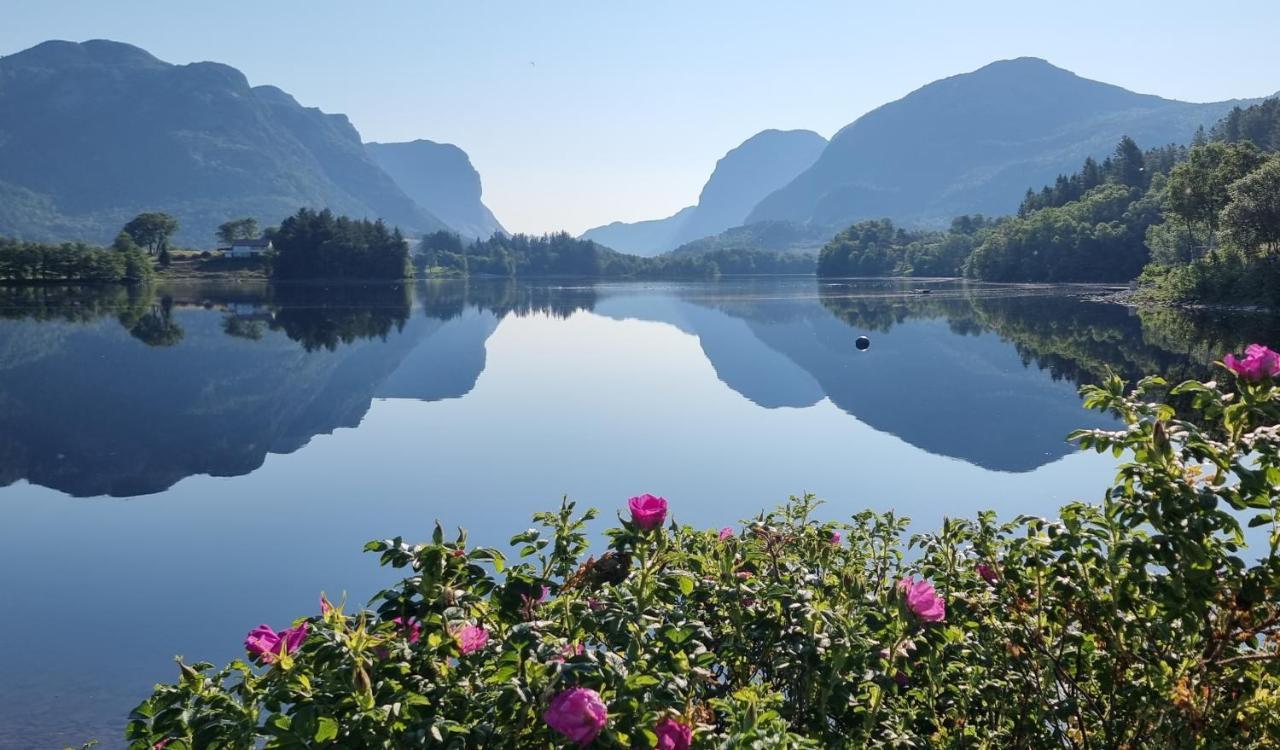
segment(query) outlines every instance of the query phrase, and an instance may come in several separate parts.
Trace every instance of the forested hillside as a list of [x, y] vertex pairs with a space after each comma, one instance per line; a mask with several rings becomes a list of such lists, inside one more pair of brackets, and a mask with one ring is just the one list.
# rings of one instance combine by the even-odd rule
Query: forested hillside
[[936, 81], [866, 114], [839, 131], [815, 163], [792, 182], [761, 201], [746, 221], [787, 220], [828, 224], [886, 217], [906, 225], [943, 227], [953, 216], [977, 213], [995, 215], [1012, 214], [1025, 187], [1052, 181], [1057, 174], [1075, 169], [1089, 156], [1100, 159], [1126, 134], [1145, 147], [1188, 142], [1198, 126], [1209, 127], [1241, 102], [1188, 103], [1139, 93], [1081, 77], [1035, 57], [994, 62], [975, 71]]
[[1088, 157], [1077, 172], [1059, 175], [1053, 184], [1026, 193], [1016, 215], [1005, 218], [960, 217], [946, 233], [909, 231], [884, 220], [860, 222], [839, 233], [820, 253], [819, 275], [963, 275], [987, 281], [1081, 282], [1127, 282], [1142, 275], [1144, 297], [1176, 301], [1223, 301], [1280, 304], [1276, 257], [1280, 245], [1280, 100], [1270, 100], [1245, 108], [1236, 108], [1210, 129], [1195, 132], [1190, 146], [1162, 145], [1143, 151], [1131, 137], [1123, 137], [1110, 156], [1100, 162]]
[[240, 70], [215, 62], [172, 65], [135, 46], [106, 40], [80, 42], [52, 41], [0, 58], [0, 234], [29, 240], [107, 243], [130, 217], [146, 211], [164, 211], [180, 222], [174, 241], [181, 246], [214, 248], [216, 227], [232, 217], [254, 217], [264, 226], [277, 223], [303, 205], [372, 220], [380, 218], [415, 234], [447, 227], [424, 202], [442, 198], [442, 210], [456, 216], [459, 231], [487, 231], [498, 225], [479, 203], [479, 181], [462, 152], [439, 147], [431, 152], [448, 163], [423, 163], [422, 149], [409, 144], [411, 153], [376, 153], [398, 171], [406, 185], [400, 186], [374, 161], [348, 117], [304, 106], [278, 87], [252, 86]]
[[511, 277], [556, 276], [594, 278], [713, 278], [722, 274], [812, 274], [814, 262], [812, 256], [752, 252], [727, 249], [692, 255], [665, 254], [657, 257], [643, 257], [618, 253], [590, 240], [575, 238], [564, 232], [535, 236], [522, 234], [494, 236], [488, 240], [467, 243], [453, 233], [439, 232], [423, 237], [414, 260], [420, 274], [428, 276], [488, 276]]

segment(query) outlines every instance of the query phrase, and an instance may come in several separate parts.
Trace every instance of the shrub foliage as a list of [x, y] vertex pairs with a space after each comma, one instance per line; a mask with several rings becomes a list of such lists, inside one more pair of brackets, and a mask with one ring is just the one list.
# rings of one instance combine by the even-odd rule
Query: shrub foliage
[[[1087, 406], [1119, 414], [1122, 428], [1074, 434], [1081, 445], [1126, 459], [1100, 504], [1071, 503], [1056, 518], [946, 520], [938, 532], [906, 539], [906, 520], [865, 511], [844, 522], [818, 520], [814, 497], [799, 497], [734, 529], [702, 530], [673, 523], [659, 498], [635, 498], [595, 557], [586, 525], [596, 514], [567, 501], [512, 538], [512, 554], [470, 545], [464, 531], [449, 539], [438, 525], [428, 542], [375, 541], [366, 548], [406, 577], [362, 609], [327, 602], [283, 633], [255, 629], [248, 658], [223, 667], [181, 663], [178, 683], [161, 686], [135, 710], [127, 731], [133, 748], [528, 748], [572, 745], [621, 748], [786, 747], [1003, 748], [1276, 747], [1280, 731], [1280, 530], [1276, 519], [1280, 464], [1280, 392], [1273, 383], [1280, 359], [1258, 346], [1216, 382], [1167, 383], [1152, 376], [1131, 390], [1117, 377], [1084, 389]], [[1262, 547], [1245, 550], [1242, 524], [1261, 528]]]

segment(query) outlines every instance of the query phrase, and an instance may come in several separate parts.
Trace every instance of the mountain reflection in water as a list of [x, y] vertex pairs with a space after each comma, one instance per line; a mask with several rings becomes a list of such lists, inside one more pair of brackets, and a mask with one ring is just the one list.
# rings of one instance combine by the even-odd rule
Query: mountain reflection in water
[[[1109, 367], [1128, 377], [1161, 371], [1175, 378], [1209, 375], [1209, 361], [1252, 340], [1276, 340], [1274, 317], [1132, 310], [1081, 298], [1079, 290], [994, 287], [939, 281], [923, 296], [894, 281], [857, 281], [840, 284], [762, 279], [701, 284], [569, 285], [436, 281], [404, 286], [175, 288], [164, 293], [47, 287], [0, 289], [0, 486], [23, 480], [77, 496], [133, 496], [158, 492], [193, 474], [241, 476], [261, 466], [267, 454], [295, 452], [317, 434], [359, 425], [374, 398], [436, 400], [465, 397], [485, 368], [487, 339], [507, 316], [586, 314], [664, 323], [694, 336], [722, 383], [764, 409], [808, 407], [825, 399], [866, 424], [927, 451], [1002, 472], [1027, 472], [1072, 452], [1064, 436], [1076, 427], [1109, 425], [1108, 417], [1083, 411], [1074, 395], [1064, 398], [1060, 379], [1076, 384], [1097, 380]], [[864, 333], [874, 341], [870, 352], [858, 352], [853, 341]], [[1011, 348], [1026, 367], [1006, 367]]]

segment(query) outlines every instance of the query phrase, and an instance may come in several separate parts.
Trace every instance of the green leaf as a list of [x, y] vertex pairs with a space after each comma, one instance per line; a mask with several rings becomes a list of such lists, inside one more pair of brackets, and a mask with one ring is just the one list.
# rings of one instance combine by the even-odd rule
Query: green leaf
[[695, 586], [695, 582], [692, 577], [684, 575], [677, 575], [675, 577], [677, 585], [681, 593], [686, 596], [690, 595], [693, 593]]
[[648, 687], [660, 684], [662, 682], [657, 677], [647, 674], [633, 674], [626, 679], [625, 683], [628, 689], [632, 689], [644, 687]]
[[317, 719], [317, 728], [314, 735], [315, 742], [324, 742], [335, 739], [338, 735], [339, 725], [337, 721], [330, 717], [322, 716]]

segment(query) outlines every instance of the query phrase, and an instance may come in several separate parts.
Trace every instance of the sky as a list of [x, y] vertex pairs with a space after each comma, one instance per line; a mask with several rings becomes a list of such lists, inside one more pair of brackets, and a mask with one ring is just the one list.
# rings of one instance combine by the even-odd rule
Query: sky
[[45, 40], [106, 38], [135, 44], [172, 63], [215, 60], [241, 69], [253, 84], [276, 84], [307, 106], [347, 114], [367, 141], [426, 139], [458, 144], [482, 175], [486, 202], [510, 231], [582, 230], [603, 223], [663, 217], [693, 203], [719, 156], [763, 128], [807, 128], [828, 137], [858, 116], [934, 80], [975, 69], [993, 60], [1035, 55], [1081, 75], [1140, 91], [1194, 102], [1260, 96], [1280, 92], [1280, 3], [1274, 0], [1133, 2], [1082, 0], [1063, 3], [946, 0], [767, 2], [751, 0], [647, 0], [643, 2], [488, 0], [221, 0], [216, 3], [146, 0], [0, 0], [0, 54], [10, 54]]

